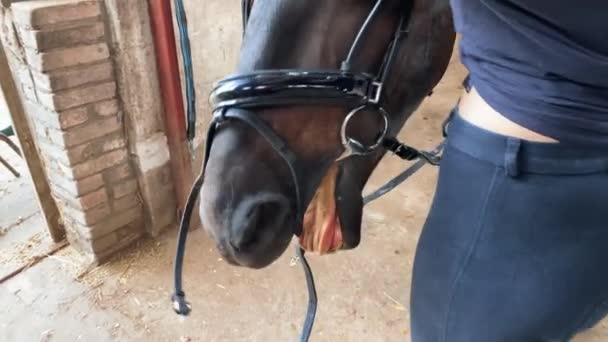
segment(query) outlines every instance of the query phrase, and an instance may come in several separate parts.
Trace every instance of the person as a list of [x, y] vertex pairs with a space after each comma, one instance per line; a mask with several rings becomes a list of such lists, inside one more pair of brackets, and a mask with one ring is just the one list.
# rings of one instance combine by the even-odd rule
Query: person
[[462, 62], [469, 71], [470, 83], [454, 110], [448, 129], [447, 145], [440, 169], [436, 193], [416, 250], [411, 295], [412, 342], [568, 341], [576, 334], [597, 324], [608, 312], [608, 3], [603, 0], [451, 0]]

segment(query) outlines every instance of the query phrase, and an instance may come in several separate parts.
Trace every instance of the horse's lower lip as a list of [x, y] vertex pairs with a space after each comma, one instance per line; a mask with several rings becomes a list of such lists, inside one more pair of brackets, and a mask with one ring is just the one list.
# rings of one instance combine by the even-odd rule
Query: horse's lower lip
[[328, 218], [327, 226], [323, 228], [320, 239], [321, 241], [319, 244], [319, 254], [325, 254], [337, 251], [342, 248], [342, 235], [340, 223], [336, 212], [331, 218]]
[[339, 220], [335, 196], [335, 189], [338, 170], [337, 165], [332, 165], [321, 182], [305, 214], [302, 233], [299, 238], [300, 245], [306, 250], [325, 254], [334, 252], [342, 248], [343, 243], [343, 239], [341, 227]]

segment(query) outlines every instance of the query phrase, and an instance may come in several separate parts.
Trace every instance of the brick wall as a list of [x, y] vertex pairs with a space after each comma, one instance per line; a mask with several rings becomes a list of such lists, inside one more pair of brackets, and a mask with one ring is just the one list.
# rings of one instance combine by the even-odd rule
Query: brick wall
[[68, 240], [82, 252], [101, 260], [144, 235], [145, 217], [141, 201], [137, 173], [129, 151], [121, 103], [117, 97], [117, 86], [100, 2], [93, 0], [39, 0], [13, 3], [11, 7], [14, 36], [12, 47], [13, 71], [21, 83], [26, 106], [45, 165], [54, 196], [58, 201], [67, 232]]

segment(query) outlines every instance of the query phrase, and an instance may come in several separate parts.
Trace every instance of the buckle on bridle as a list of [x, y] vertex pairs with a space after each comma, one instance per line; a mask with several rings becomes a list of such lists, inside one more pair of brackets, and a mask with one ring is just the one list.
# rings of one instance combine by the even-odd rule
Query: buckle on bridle
[[371, 83], [368, 93], [368, 102], [372, 104], [376, 104], [376, 106], [380, 102], [383, 89], [383, 84], [384, 83], [375, 81]]
[[227, 121], [226, 114], [229, 108], [227, 107], [220, 107], [222, 108], [215, 109], [212, 114], [212, 123], [217, 124]]

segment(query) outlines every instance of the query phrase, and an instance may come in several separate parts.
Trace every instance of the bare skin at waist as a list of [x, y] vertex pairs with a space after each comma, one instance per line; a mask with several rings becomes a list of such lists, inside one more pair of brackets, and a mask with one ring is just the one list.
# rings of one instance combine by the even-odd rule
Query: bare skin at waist
[[459, 114], [467, 121], [483, 129], [499, 134], [518, 138], [529, 141], [551, 143], [557, 143], [558, 141], [552, 138], [543, 135], [528, 129], [508, 119], [500, 113], [492, 108], [479, 94], [473, 87], [468, 93], [464, 92], [459, 104]]

